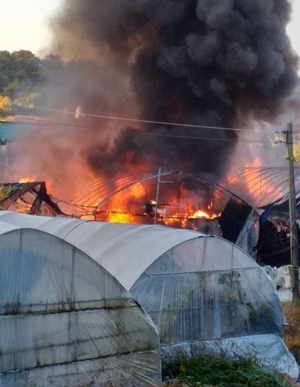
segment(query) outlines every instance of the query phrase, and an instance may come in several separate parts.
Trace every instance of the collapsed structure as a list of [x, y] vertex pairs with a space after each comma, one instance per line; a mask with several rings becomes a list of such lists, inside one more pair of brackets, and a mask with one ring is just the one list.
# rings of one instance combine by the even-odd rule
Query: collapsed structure
[[[39, 387], [51, 385], [63, 387], [76, 386], [106, 386], [112, 383], [125, 386], [161, 386], [160, 350], [157, 331], [151, 320], [132, 297], [117, 280], [95, 261], [72, 245], [59, 238], [35, 229], [22, 228], [0, 221], [0, 260], [1, 264], [0, 277], [0, 324], [1, 330], [0, 353], [0, 387], [25, 387], [33, 385]], [[13, 214], [18, 218], [19, 214]]]
[[159, 332], [163, 361], [167, 362], [175, 357], [178, 350], [190, 356], [197, 356], [205, 347], [211, 350], [225, 350], [233, 356], [247, 356], [250, 351], [265, 367], [287, 373], [296, 378], [298, 374], [296, 362], [289, 353], [282, 339], [283, 313], [272, 282], [263, 269], [249, 256], [239, 248], [223, 239], [204, 235], [196, 232], [149, 225], [131, 225], [86, 221], [63, 218], [32, 217], [28, 215], [3, 212], [0, 216], [1, 221], [21, 227], [32, 228], [52, 234], [78, 248], [104, 268], [122, 284], [137, 300], [151, 317]]
[[35, 182], [23, 181], [25, 182], [5, 183], [0, 183], [0, 206], [1, 210], [7, 210], [19, 212], [26, 212], [33, 215], [63, 215], [63, 213], [55, 202], [51, 198], [47, 191], [45, 182], [33, 181]]

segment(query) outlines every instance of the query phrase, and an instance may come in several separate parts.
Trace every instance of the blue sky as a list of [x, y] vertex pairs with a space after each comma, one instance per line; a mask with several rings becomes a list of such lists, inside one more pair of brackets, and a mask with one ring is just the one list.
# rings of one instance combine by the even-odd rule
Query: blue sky
[[[63, 0], [0, 0], [1, 8], [1, 17], [0, 50], [6, 50], [10, 51], [22, 49], [27, 49], [32, 51], [36, 54], [42, 55], [51, 41], [51, 35], [47, 25], [47, 21], [55, 12]], [[293, 20], [288, 27], [288, 32], [292, 40], [293, 46], [300, 56], [300, 0], [291, 0], [294, 4]]]

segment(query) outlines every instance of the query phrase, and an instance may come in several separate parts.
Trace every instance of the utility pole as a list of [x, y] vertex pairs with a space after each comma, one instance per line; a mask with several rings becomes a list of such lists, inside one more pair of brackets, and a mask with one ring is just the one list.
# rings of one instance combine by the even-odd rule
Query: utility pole
[[287, 159], [289, 163], [289, 209], [290, 231], [290, 245], [291, 263], [293, 267], [293, 271], [295, 283], [293, 290], [293, 301], [299, 300], [299, 263], [298, 240], [297, 211], [296, 206], [295, 178], [294, 171], [294, 165], [293, 140], [293, 124], [289, 123], [288, 126], [287, 131], [284, 132], [286, 136], [286, 142], [288, 150], [288, 155]]

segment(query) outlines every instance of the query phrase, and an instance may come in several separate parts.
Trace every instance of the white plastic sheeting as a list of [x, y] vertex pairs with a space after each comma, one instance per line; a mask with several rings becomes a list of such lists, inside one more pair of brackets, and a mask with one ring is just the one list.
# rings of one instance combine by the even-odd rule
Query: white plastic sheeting
[[53, 218], [49, 217], [40, 217], [22, 214], [18, 214], [9, 212], [2, 212], [0, 215], [0, 220], [22, 227], [33, 228], [52, 234], [66, 241], [80, 249], [95, 260], [108, 271], [115, 276], [120, 283], [128, 290], [135, 282], [149, 265], [170, 248], [187, 240], [198, 238], [200, 234], [193, 231], [185, 230], [180, 230], [162, 226], [142, 225], [133, 225], [110, 223], [104, 223], [92, 221], [83, 221], [60, 217]]
[[[264, 269], [269, 275], [276, 286], [277, 290], [277, 293], [279, 298], [282, 303], [287, 302], [292, 302], [293, 298], [292, 288], [286, 288], [286, 285], [284, 271], [284, 266], [279, 267], [279, 268], [268, 266], [264, 266]], [[300, 283], [300, 271], [299, 273], [299, 285]], [[300, 289], [300, 284], [299, 286], [299, 291]]]
[[157, 331], [151, 320], [130, 295], [109, 273], [93, 260], [73, 246], [49, 234], [31, 229], [20, 229], [0, 221], [0, 333], [0, 387], [47, 386], [68, 387], [120, 385], [129, 386], [160, 386], [161, 376], [159, 342]]
[[67, 241], [86, 253], [117, 278], [120, 283], [129, 291], [145, 309], [158, 328], [164, 353], [172, 352], [174, 347], [183, 346], [184, 348], [209, 341], [217, 341], [221, 343], [229, 339], [239, 340], [241, 346], [262, 335], [273, 339], [265, 342], [265, 347], [252, 345], [253, 356], [260, 358], [263, 364], [267, 352], [266, 367], [272, 364], [276, 369], [278, 350], [274, 350], [274, 340], [280, 342], [280, 352], [284, 359], [281, 369], [293, 376], [296, 363], [282, 341], [283, 314], [275, 288], [266, 272], [248, 255], [238, 247], [221, 238], [207, 236], [191, 231], [174, 229], [160, 226], [115, 224], [57, 218], [41, 218], [9, 213], [3, 213], [0, 220], [23, 226], [36, 228], [53, 234]]
[[257, 253], [254, 249], [258, 242], [259, 238], [259, 217], [255, 209], [253, 209], [245, 222], [244, 226], [240, 232], [235, 244], [240, 247], [252, 257], [256, 258]]
[[[283, 316], [278, 298], [275, 293], [274, 286], [262, 269], [258, 267], [241, 268], [242, 262], [228, 262], [225, 249], [216, 250], [217, 256], [206, 255], [211, 252], [215, 243], [213, 238], [202, 238], [186, 242], [172, 249], [153, 264], [133, 286], [130, 291], [149, 314], [153, 321], [159, 328], [161, 345], [171, 345], [189, 341], [215, 339], [267, 333], [276, 333], [280, 334], [283, 322]], [[226, 267], [225, 262], [232, 263], [232, 269]], [[214, 268], [220, 260], [220, 271]], [[251, 260], [249, 264], [256, 265]], [[216, 265], [211, 265], [214, 260]]]

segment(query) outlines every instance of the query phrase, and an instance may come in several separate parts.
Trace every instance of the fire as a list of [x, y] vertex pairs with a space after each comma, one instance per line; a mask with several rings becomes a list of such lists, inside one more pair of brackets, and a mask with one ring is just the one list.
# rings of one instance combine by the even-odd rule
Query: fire
[[165, 187], [161, 190], [158, 204], [153, 197], [156, 191], [156, 181], [151, 182], [146, 184], [142, 182], [127, 187], [123, 190], [119, 191], [108, 200], [98, 205], [98, 202], [93, 202], [95, 209], [96, 219], [100, 221], [122, 223], [153, 224], [156, 210], [157, 212], [157, 223], [160, 224], [178, 228], [186, 228], [197, 229], [202, 221], [206, 221], [218, 219], [221, 214], [216, 208], [213, 200], [208, 202], [193, 192], [189, 191], [183, 184], [178, 186], [169, 185], [166, 191]]
[[145, 189], [141, 183], [138, 183], [119, 193], [113, 196], [109, 203], [108, 202], [109, 207], [109, 211], [127, 212], [132, 210], [133, 207], [136, 207], [136, 203], [142, 203], [144, 198], [145, 193]]
[[210, 215], [207, 213], [201, 210], [199, 210], [195, 212], [191, 217], [192, 218], [203, 218], [210, 219]]
[[23, 183], [34, 182], [36, 179], [33, 177], [27, 177], [19, 179], [18, 183]]
[[[204, 211], [200, 210], [196, 211], [190, 218], [199, 218], [212, 219], [216, 219], [221, 216], [221, 213], [217, 214], [213, 214], [211, 215], [208, 213]], [[210, 209], [210, 206], [207, 208]]]
[[128, 224], [131, 223], [131, 218], [130, 214], [118, 213], [109, 213], [107, 221], [109, 222], [120, 223], [124, 223]]
[[170, 226], [179, 226], [182, 228], [187, 228], [188, 217], [181, 217], [178, 215], [174, 215], [171, 217], [165, 218], [163, 221], [165, 225]]
[[[196, 231], [198, 230], [196, 225], [194, 225], [192, 221], [196, 219], [202, 219], [213, 220], [219, 218], [221, 215], [221, 213], [217, 214], [209, 214], [209, 213], [202, 210], [198, 210], [193, 213], [178, 214], [165, 218], [163, 218], [163, 222], [165, 225], [172, 226], [176, 226], [182, 228], [187, 228], [188, 226], [192, 228], [192, 229]], [[210, 208], [209, 207], [208, 205], [208, 211]]]

